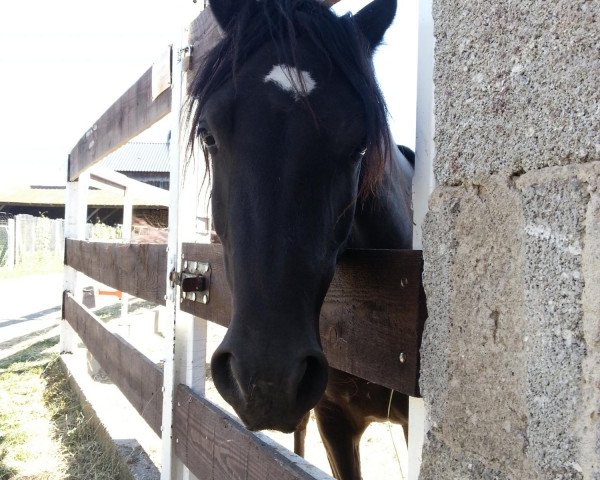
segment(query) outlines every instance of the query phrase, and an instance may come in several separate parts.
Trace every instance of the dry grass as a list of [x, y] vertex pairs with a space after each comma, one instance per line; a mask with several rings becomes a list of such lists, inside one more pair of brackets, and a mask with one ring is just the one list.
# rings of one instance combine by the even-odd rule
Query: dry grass
[[0, 480], [19, 479], [53, 480], [64, 479], [116, 480], [121, 478], [120, 467], [115, 453], [106, 449], [97, 439], [95, 424], [85, 418], [76, 396], [72, 390], [59, 362], [56, 344], [59, 338], [55, 337], [36, 344], [0, 362]]

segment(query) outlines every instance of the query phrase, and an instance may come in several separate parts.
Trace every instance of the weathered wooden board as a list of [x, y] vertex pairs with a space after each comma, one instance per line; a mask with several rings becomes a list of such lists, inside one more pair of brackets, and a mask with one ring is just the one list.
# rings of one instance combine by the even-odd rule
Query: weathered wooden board
[[78, 334], [90, 352], [132, 405], [156, 433], [160, 436], [162, 419], [162, 397], [163, 375], [162, 370], [149, 359], [120, 337], [113, 334], [87, 309], [76, 301], [69, 293], [65, 292], [63, 299], [63, 316]]
[[166, 282], [166, 244], [131, 244], [90, 242], [67, 239], [65, 246], [65, 264], [104, 284], [132, 295], [152, 302], [156, 304], [165, 305]]
[[172, 60], [173, 50], [172, 46], [167, 47], [155, 61], [152, 66], [151, 71], [152, 75], [151, 84], [151, 98], [153, 102], [165, 91], [171, 87], [172, 81]]
[[73, 182], [87, 168], [91, 166], [155, 123], [171, 111], [171, 89], [164, 92], [152, 102], [152, 69], [150, 68], [104, 113], [84, 135], [75, 146], [69, 156], [68, 179]]
[[[402, 250], [349, 250], [341, 260], [323, 305], [320, 322], [321, 341], [330, 364], [334, 367], [409, 395], [418, 396], [419, 349], [426, 313], [425, 298], [421, 281], [422, 256], [420, 251]], [[65, 254], [66, 264], [107, 285], [164, 306], [166, 263], [166, 247], [161, 244], [128, 244], [87, 242], [67, 240]], [[225, 277], [221, 244], [183, 244], [184, 259], [210, 263], [210, 301], [206, 304], [184, 300], [180, 303], [182, 310], [225, 326], [229, 324], [231, 312], [231, 294]]]
[[[349, 250], [340, 261], [322, 309], [320, 321], [321, 340], [330, 365], [339, 369], [412, 396], [418, 396], [419, 350], [426, 313], [425, 298], [421, 280], [422, 268], [422, 252], [409, 250]], [[211, 264], [210, 285], [210, 301], [206, 304], [184, 300], [181, 304], [182, 310], [228, 327], [231, 313], [231, 294], [225, 277], [221, 245], [183, 244], [183, 252], [186, 260], [207, 262]]]
[[185, 260], [192, 261], [201, 261], [210, 264], [209, 282], [210, 286], [210, 301], [206, 304], [185, 300], [181, 300], [181, 310], [195, 315], [228, 328], [230, 322], [231, 312], [231, 293], [224, 270], [223, 253], [222, 245], [218, 244], [196, 244], [184, 243], [182, 246], [182, 252]]
[[422, 280], [422, 251], [406, 250], [349, 250], [342, 258], [337, 267], [334, 279], [329, 289], [321, 312], [320, 325], [321, 340], [328, 360], [333, 367], [412, 396], [418, 396], [419, 352], [424, 324], [427, 315]]
[[328, 478], [313, 467], [314, 476], [287, 458], [280, 452], [250, 432], [226, 412], [205, 399], [196, 395], [186, 386], [178, 385], [175, 396], [173, 420], [173, 433], [175, 440], [175, 453], [196, 477], [214, 480], [282, 480]]
[[223, 32], [217, 24], [209, 7], [198, 15], [190, 25], [189, 34], [189, 44], [192, 48], [192, 51], [187, 81], [189, 87], [199, 66], [203, 63], [204, 56], [219, 42], [223, 35]]

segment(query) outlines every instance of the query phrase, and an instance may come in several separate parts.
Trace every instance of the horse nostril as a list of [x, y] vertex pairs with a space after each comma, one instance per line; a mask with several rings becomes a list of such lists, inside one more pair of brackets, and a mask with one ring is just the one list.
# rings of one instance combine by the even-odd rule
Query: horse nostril
[[304, 371], [300, 378], [296, 393], [296, 401], [299, 407], [307, 410], [313, 407], [320, 399], [327, 385], [328, 374], [328, 363], [323, 354], [318, 355], [310, 355], [306, 357], [302, 364]]
[[211, 372], [214, 383], [217, 389], [226, 400], [233, 404], [237, 403], [243, 396], [241, 391], [233, 369], [233, 355], [227, 351], [219, 352], [217, 349], [211, 360]]

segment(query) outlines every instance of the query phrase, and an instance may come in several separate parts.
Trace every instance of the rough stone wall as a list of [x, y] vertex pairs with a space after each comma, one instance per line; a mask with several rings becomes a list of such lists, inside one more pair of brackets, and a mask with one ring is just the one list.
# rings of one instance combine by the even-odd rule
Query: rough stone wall
[[429, 313], [422, 348], [421, 386], [430, 425], [423, 454], [421, 479], [600, 479], [600, 1], [464, 1], [434, 0], [435, 54], [435, 173], [437, 182], [424, 228], [425, 282]]

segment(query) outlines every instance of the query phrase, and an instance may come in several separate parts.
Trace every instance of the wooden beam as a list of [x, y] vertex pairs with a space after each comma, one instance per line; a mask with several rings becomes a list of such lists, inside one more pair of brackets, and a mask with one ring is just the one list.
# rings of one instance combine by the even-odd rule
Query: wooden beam
[[154, 431], [160, 436], [161, 432], [163, 371], [149, 359], [120, 337], [113, 334], [86, 308], [79, 303], [66, 291], [63, 298], [63, 317], [77, 333], [90, 352], [128, 400]]
[[166, 250], [166, 244], [133, 244], [90, 242], [67, 239], [65, 245], [65, 264], [108, 286], [160, 305], [165, 305]]
[[[320, 322], [321, 341], [331, 366], [411, 396], [418, 396], [419, 349], [426, 314], [425, 297], [421, 281], [422, 265], [421, 251], [403, 250], [349, 250], [341, 259], [323, 305]], [[66, 264], [107, 285], [164, 306], [165, 287], [162, 283], [166, 272], [166, 247], [161, 244], [130, 244], [85, 242], [66, 240]], [[186, 260], [210, 263], [210, 299], [207, 305], [185, 299], [181, 303], [181, 310], [228, 327], [231, 314], [231, 294], [224, 272], [222, 246], [217, 244], [183, 244], [183, 254]]]
[[164, 91], [156, 100], [152, 101], [152, 68], [150, 68], [104, 113], [84, 135], [75, 146], [69, 155], [68, 180], [75, 181], [83, 171], [114, 151], [162, 118], [171, 111], [171, 90]]
[[229, 414], [207, 400], [193, 393], [187, 386], [179, 384], [176, 390], [174, 404], [173, 430], [175, 453], [197, 478], [209, 478], [215, 480], [300, 480], [330, 479], [330, 477], [297, 457], [292, 460], [278, 448], [249, 431]]
[[[425, 297], [422, 285], [422, 251], [402, 250], [349, 250], [341, 259], [323, 305], [320, 320], [321, 341], [329, 362], [333, 367], [412, 396], [418, 396], [419, 350], [426, 313]], [[210, 262], [210, 301], [206, 304], [183, 299], [181, 306], [182, 310], [228, 327], [231, 313], [231, 293], [226, 281], [223, 262], [222, 247], [218, 245], [184, 244], [183, 251], [186, 261]]]
[[418, 396], [419, 360], [419, 352], [424, 324], [427, 314], [422, 279], [423, 264], [421, 251], [405, 250], [348, 250], [337, 266], [335, 277], [329, 289], [321, 312], [320, 331], [323, 348], [331, 366], [411, 396]]
[[189, 43], [192, 48], [189, 70], [187, 77], [187, 86], [189, 92], [189, 87], [195, 75], [197, 70], [202, 63], [205, 56], [223, 37], [223, 33], [213, 16], [211, 9], [207, 8], [198, 15], [190, 25]]

